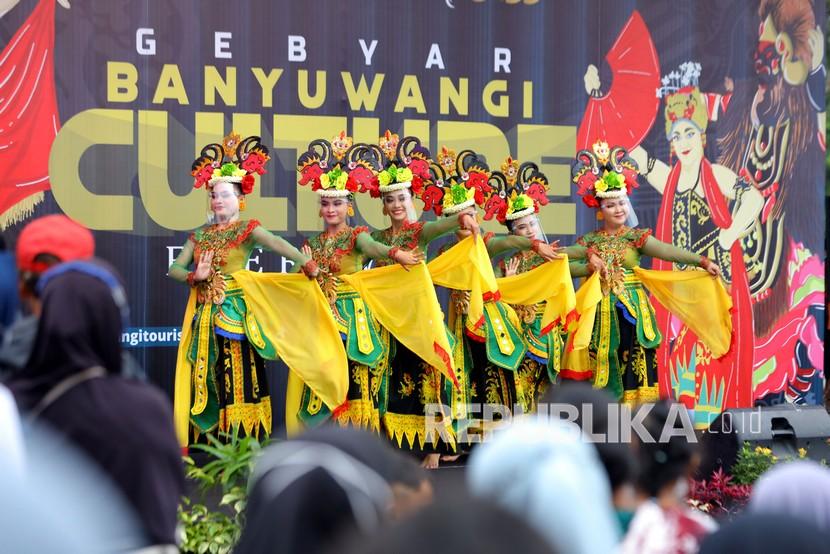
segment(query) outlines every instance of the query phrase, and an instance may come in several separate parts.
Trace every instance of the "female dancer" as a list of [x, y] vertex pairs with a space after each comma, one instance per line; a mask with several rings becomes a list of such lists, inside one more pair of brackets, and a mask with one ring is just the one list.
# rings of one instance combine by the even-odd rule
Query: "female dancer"
[[[625, 224], [632, 213], [628, 195], [636, 183], [637, 165], [620, 146], [610, 149], [603, 143], [594, 144], [594, 152], [580, 151], [573, 169], [573, 179], [585, 204], [599, 210], [603, 224], [601, 229], [580, 237], [577, 242], [587, 248], [591, 266], [601, 270], [603, 295], [595, 320], [589, 350], [589, 367], [592, 374], [595, 386], [606, 388], [627, 403], [652, 402], [658, 399], [656, 349], [662, 338], [655, 319], [654, 310], [640, 277], [634, 271], [642, 256], [649, 256], [659, 260], [703, 268], [713, 276], [720, 276], [719, 266], [705, 257], [655, 239], [649, 229], [632, 228]], [[574, 276], [584, 276], [590, 272], [587, 266], [573, 271]]]
[[263, 359], [276, 359], [274, 344], [260, 330], [255, 318], [249, 316], [244, 294], [232, 274], [245, 268], [251, 252], [257, 245], [291, 259], [310, 279], [318, 273], [316, 262], [287, 242], [264, 229], [257, 220], [242, 220], [239, 213], [245, 209], [245, 196], [253, 190], [255, 174], [265, 174], [264, 164], [270, 159], [267, 149], [255, 135], [240, 141], [239, 135], [232, 133], [221, 144], [207, 144], [193, 164], [194, 188], [207, 187], [210, 205], [207, 224], [191, 234], [167, 273], [170, 277], [195, 289], [197, 300], [193, 319], [186, 324], [189, 343], [179, 346], [186, 349], [186, 361], [180, 357], [176, 383], [193, 381], [193, 406], [176, 406], [176, 411], [189, 410], [194, 439], [201, 433], [217, 429], [223, 433], [233, 432], [266, 437], [271, 431], [272, 412]]
[[[300, 393], [298, 418], [306, 424], [313, 425], [332, 417], [340, 424], [366, 428], [379, 432], [384, 393], [381, 389], [388, 362], [389, 346], [388, 335], [377, 323], [355, 289], [337, 278], [362, 270], [366, 259], [389, 259], [406, 266], [419, 263], [424, 257], [420, 252], [385, 245], [373, 239], [365, 227], [351, 227], [346, 219], [353, 215], [353, 194], [362, 191], [368, 191], [377, 175], [377, 158], [369, 147], [361, 144], [353, 145], [352, 139], [343, 132], [331, 142], [320, 139], [310, 142], [309, 149], [298, 159], [299, 185], [310, 185], [320, 198], [320, 215], [325, 223], [325, 230], [307, 241], [301, 250], [320, 266], [318, 281], [331, 306], [333, 314], [344, 340], [349, 360], [349, 388], [347, 401], [332, 413], [309, 387], [289, 383], [289, 396]], [[289, 410], [294, 405], [288, 401]]]
[[[491, 180], [497, 184], [485, 204], [485, 220], [494, 217], [508, 228], [509, 236], [529, 240], [546, 240], [537, 215], [540, 206], [548, 203], [546, 192], [549, 187], [547, 178], [533, 162], [521, 163], [509, 157], [501, 166], [501, 171], [493, 173]], [[564, 322], [560, 322], [551, 330], [542, 331], [542, 320], [545, 304], [541, 302], [534, 305], [513, 305], [521, 323], [523, 337], [527, 348], [527, 353], [515, 375], [517, 400], [525, 413], [535, 413], [537, 401], [555, 379], [561, 367], [561, 360], [564, 349]], [[532, 249], [522, 250], [499, 261], [498, 268], [501, 276], [511, 276], [531, 271], [548, 261]], [[584, 257], [585, 248], [577, 246], [559, 250], [577, 258]], [[550, 283], [551, 289], [557, 284]]]
[[[430, 184], [430, 154], [417, 137], [405, 137], [401, 140], [388, 130], [379, 140], [378, 146], [384, 161], [384, 168], [378, 175], [377, 187], [371, 190], [372, 195], [382, 199], [384, 215], [390, 216], [390, 227], [371, 233], [374, 240], [392, 247], [426, 250], [430, 242], [460, 228], [478, 235], [479, 227], [474, 215], [463, 213], [456, 218], [444, 218], [426, 222], [418, 221], [413, 204], [413, 197], [420, 197], [426, 184]], [[392, 340], [391, 345], [386, 389], [387, 401], [382, 423], [390, 439], [396, 441], [398, 446], [424, 455], [424, 467], [438, 467], [440, 451], [455, 450], [455, 444], [439, 444], [436, 433], [430, 433], [425, 419], [428, 404], [443, 404], [444, 390], [440, 373], [399, 342]], [[377, 267], [393, 263], [388, 259], [376, 260]], [[404, 436], [409, 444], [404, 445]]]
[[[485, 292], [484, 316], [476, 322], [467, 317], [470, 300], [470, 290], [456, 289], [451, 292], [448, 319], [449, 329], [456, 341], [453, 354], [460, 387], [452, 391], [452, 407], [457, 433], [470, 424], [467, 406], [475, 406], [488, 420], [492, 415], [494, 420], [511, 414], [516, 401], [514, 373], [519, 367], [527, 352], [515, 313], [495, 295]], [[447, 218], [455, 218], [467, 213], [475, 215], [477, 205], [482, 205], [493, 187], [489, 184], [491, 173], [485, 162], [474, 151], [466, 150], [458, 154], [444, 147], [438, 157], [437, 163], [431, 166], [433, 181], [424, 192], [426, 207]], [[486, 238], [488, 253], [501, 252], [513, 248], [533, 250], [545, 259], [558, 258], [555, 247], [540, 240], [533, 240], [517, 236], [497, 238], [489, 234]], [[455, 234], [459, 241], [469, 237], [471, 232], [460, 228]], [[478, 269], [492, 273], [489, 258], [485, 268]], [[480, 430], [486, 431], [492, 422], [485, 421]]]

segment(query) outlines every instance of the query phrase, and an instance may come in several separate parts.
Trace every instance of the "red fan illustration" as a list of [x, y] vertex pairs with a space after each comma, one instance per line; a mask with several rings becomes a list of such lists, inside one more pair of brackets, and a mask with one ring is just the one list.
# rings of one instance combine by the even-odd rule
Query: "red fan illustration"
[[0, 166], [3, 170], [0, 174], [0, 230], [25, 218], [43, 198], [43, 191], [50, 189], [48, 163], [51, 146], [60, 126], [55, 89], [53, 57], [54, 37], [55, 0], [40, 0], [32, 13], [13, 36], [0, 54]]
[[[577, 151], [590, 148], [597, 140], [603, 140], [609, 144], [622, 146], [629, 151], [639, 144], [648, 132], [656, 118], [659, 102], [655, 92], [660, 86], [660, 69], [658, 57], [648, 29], [639, 13], [634, 11], [605, 58], [612, 71], [613, 79], [609, 90], [604, 95], [599, 92], [599, 79], [596, 67], [590, 65], [585, 77], [586, 87], [593, 89], [578, 131], [576, 147]], [[597, 87], [591, 87], [590, 82], [595, 82]]]

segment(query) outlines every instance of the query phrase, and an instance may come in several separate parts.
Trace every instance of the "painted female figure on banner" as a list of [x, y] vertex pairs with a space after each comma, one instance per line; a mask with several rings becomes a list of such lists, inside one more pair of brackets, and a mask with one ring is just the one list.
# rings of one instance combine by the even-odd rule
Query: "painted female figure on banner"
[[[815, 401], [814, 391], [823, 363], [820, 325], [816, 324], [823, 312], [821, 262], [814, 253], [821, 248], [820, 204], [817, 200], [821, 181], [818, 173], [823, 149], [823, 41], [809, 0], [763, 0], [759, 8], [759, 40], [753, 61], [758, 78], [757, 90], [746, 91], [746, 85], [738, 83], [733, 94], [728, 78], [727, 95], [705, 94], [698, 89], [699, 65], [687, 62], [664, 78], [656, 96], [663, 99], [666, 135], [672, 150], [668, 165], [653, 158], [632, 139], [631, 157], [637, 161], [641, 174], [663, 197], [655, 233], [658, 238], [712, 258], [721, 265], [735, 305], [734, 328], [738, 350], [714, 362], [698, 340], [662, 309], [657, 310], [659, 325], [668, 337], [659, 354], [662, 394], [671, 394], [696, 411], [696, 424], [704, 426], [726, 407], [750, 406], [759, 401]], [[718, 161], [705, 159], [706, 130], [712, 121], [719, 121]], [[585, 75], [586, 91], [594, 96], [600, 87], [598, 72], [591, 66]], [[650, 103], [655, 95], [642, 96], [642, 103]], [[667, 264], [656, 261], [655, 268], [667, 268]], [[620, 69], [613, 67], [615, 83]]]
[[[752, 386], [753, 334], [748, 279], [739, 238], [751, 229], [763, 206], [763, 199], [760, 193], [726, 167], [711, 163], [705, 156], [706, 132], [709, 120], [714, 119], [728, 105], [729, 97], [702, 93], [698, 87], [700, 64], [688, 62], [664, 77], [656, 96], [664, 98], [665, 133], [677, 162], [667, 164], [650, 156], [640, 145], [633, 148], [630, 155], [637, 165], [640, 173], [663, 197], [655, 231], [655, 238], [709, 258], [723, 269], [723, 277], [731, 287], [735, 341], [729, 354], [717, 359], [694, 333], [660, 305], [654, 306], [658, 328], [667, 336], [658, 348], [657, 361], [661, 396], [673, 396], [695, 411], [695, 423], [703, 428], [725, 408], [752, 406]], [[597, 72], [589, 68], [585, 76], [586, 91], [590, 93], [600, 88]], [[684, 269], [684, 265], [655, 259], [652, 267], [659, 270]]]
[[[658, 325], [668, 335], [657, 354], [663, 378], [661, 382], [663, 396], [670, 392], [689, 408], [695, 408], [695, 424], [706, 427], [724, 408], [752, 406], [753, 331], [748, 277], [740, 237], [746, 234], [757, 220], [763, 206], [763, 197], [759, 191], [726, 167], [712, 163], [705, 158], [706, 130], [710, 119], [715, 119], [728, 98], [713, 94], [702, 94], [698, 87], [700, 64], [688, 62], [664, 78], [657, 95], [664, 97], [665, 130], [672, 154], [679, 160], [672, 166], [650, 157], [641, 146], [631, 152], [646, 179], [663, 197], [655, 231], [657, 238], [710, 258], [724, 269], [724, 279], [731, 284], [735, 340], [730, 354], [715, 360], [704, 344], [686, 327], [661, 307], [656, 310]], [[670, 261], [654, 260], [653, 269], [672, 269]]]

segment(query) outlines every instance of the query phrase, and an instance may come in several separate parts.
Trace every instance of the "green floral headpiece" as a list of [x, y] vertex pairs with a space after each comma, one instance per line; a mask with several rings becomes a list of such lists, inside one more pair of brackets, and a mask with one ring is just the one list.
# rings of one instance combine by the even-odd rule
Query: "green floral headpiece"
[[413, 172], [408, 168], [399, 168], [393, 164], [381, 171], [378, 175], [379, 184], [383, 187], [387, 187], [396, 184], [410, 183], [413, 178]]
[[602, 178], [596, 182], [594, 187], [598, 194], [597, 196], [614, 196], [614, 193], [621, 193], [626, 194], [627, 190], [624, 176], [622, 174], [605, 170]]
[[449, 215], [461, 212], [463, 210], [476, 204], [475, 199], [475, 195], [476, 189], [466, 187], [464, 184], [456, 183], [450, 185], [443, 198], [443, 214]]

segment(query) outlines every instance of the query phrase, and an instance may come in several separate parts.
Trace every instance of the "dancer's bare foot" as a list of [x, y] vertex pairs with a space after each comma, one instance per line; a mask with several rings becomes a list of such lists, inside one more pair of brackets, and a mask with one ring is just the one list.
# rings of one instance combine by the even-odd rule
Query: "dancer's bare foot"
[[428, 469], [436, 469], [439, 467], [440, 455], [438, 454], [428, 454], [422, 461], [421, 467]]
[[443, 455], [445, 456], [441, 456], [441, 461], [448, 462], [453, 462], [457, 461], [460, 456], [461, 455]]

